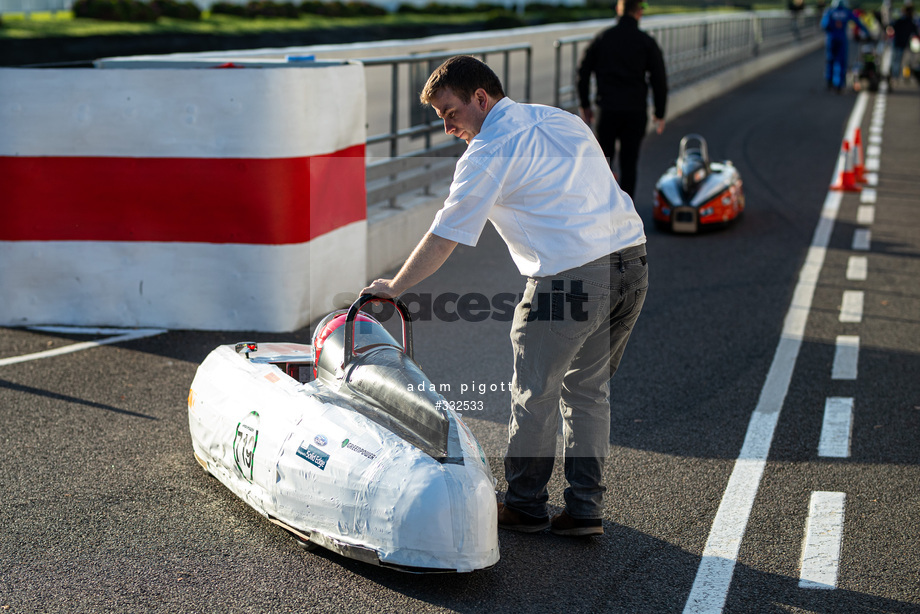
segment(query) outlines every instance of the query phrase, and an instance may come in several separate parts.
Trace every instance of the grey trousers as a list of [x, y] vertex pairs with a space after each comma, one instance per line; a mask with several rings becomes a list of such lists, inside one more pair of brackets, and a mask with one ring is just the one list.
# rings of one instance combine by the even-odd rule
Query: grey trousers
[[511, 334], [514, 357], [514, 368], [508, 450], [504, 462], [508, 487], [504, 505], [536, 517], [547, 516], [548, 484], [553, 469], [560, 416], [563, 423], [565, 477], [569, 485], [564, 492], [567, 512], [574, 518], [602, 518], [604, 490], [602, 479], [604, 463], [609, 450], [610, 422], [609, 380], [617, 369], [632, 330], [640, 314], [648, 288], [648, 273], [645, 245], [626, 249], [551, 277], [528, 278], [524, 295], [515, 311]]

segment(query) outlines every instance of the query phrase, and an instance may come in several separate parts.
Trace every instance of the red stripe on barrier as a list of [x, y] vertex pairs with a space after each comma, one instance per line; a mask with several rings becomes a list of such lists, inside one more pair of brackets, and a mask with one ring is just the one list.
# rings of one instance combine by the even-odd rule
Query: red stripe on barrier
[[365, 146], [360, 144], [331, 154], [296, 158], [253, 159], [66, 157], [0, 157], [0, 241], [36, 240], [145, 241], [265, 244], [302, 243], [352, 222], [366, 219]]

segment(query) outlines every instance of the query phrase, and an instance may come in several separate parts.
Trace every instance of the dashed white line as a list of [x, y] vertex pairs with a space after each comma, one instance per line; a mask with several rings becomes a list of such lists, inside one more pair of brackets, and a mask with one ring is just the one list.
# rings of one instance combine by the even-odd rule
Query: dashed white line
[[848, 290], [843, 293], [840, 310], [839, 321], [849, 323], [857, 323], [862, 321], [864, 302], [864, 291], [856, 291]]
[[857, 376], [859, 345], [860, 340], [859, 336], [845, 335], [841, 335], [836, 338], [835, 349], [835, 354], [833, 363], [831, 376], [833, 380], [855, 380]]
[[876, 203], [877, 199], [877, 190], [870, 187], [866, 187], [861, 190], [860, 195], [860, 201], [863, 203]]
[[818, 449], [818, 456], [834, 458], [849, 458], [850, 450], [854, 398], [836, 397], [826, 398], [822, 427]]
[[830, 236], [842, 197], [841, 192], [828, 192], [817, 227], [784, 321], [783, 330], [757, 404], [750, 420], [742, 449], [736, 461], [714, 520], [691, 591], [684, 609], [684, 614], [713, 613], [721, 612], [729, 589], [740, 546], [763, 473], [780, 412], [786, 396], [804, 335], [805, 326], [811, 307], [819, 275], [823, 265]]
[[866, 149], [866, 156], [873, 157], [879, 157], [881, 154], [881, 148], [877, 145], [869, 145]]
[[[764, 470], [780, 413], [786, 397], [804, 336], [805, 327], [835, 221], [839, 212], [842, 194], [832, 191], [827, 194], [815, 232], [785, 317], [779, 341], [756, 407], [751, 416], [743, 445], [730, 476], [702, 554], [700, 564], [684, 609], [684, 614], [707, 613], [720, 613], [723, 609], [737, 561], [740, 547]], [[865, 92], [860, 92], [844, 134], [854, 134], [864, 115], [868, 98]], [[833, 177], [839, 176], [847, 163], [841, 150], [838, 157]]]
[[870, 249], [871, 241], [871, 230], [867, 229], [855, 229], [852, 242], [852, 249], [859, 251], [867, 251]]
[[804, 543], [800, 576], [799, 587], [805, 589], [836, 589], [838, 575], [840, 550], [842, 539], [845, 501], [846, 497], [844, 493], [818, 491], [812, 493]]
[[862, 256], [854, 255], [849, 257], [846, 273], [847, 280], [859, 281], [863, 281], [867, 279], [867, 256]]
[[164, 329], [135, 329], [131, 330], [117, 329], [99, 329], [52, 327], [35, 327], [36, 330], [43, 330], [47, 332], [57, 332], [73, 334], [107, 334], [111, 332], [117, 332], [122, 333], [115, 336], [92, 341], [76, 343], [52, 349], [25, 355], [0, 359], [0, 367], [18, 363], [58, 356], [104, 345], [139, 339], [157, 335], [168, 332]]
[[857, 223], [863, 225], [870, 225], [874, 223], [875, 213], [875, 207], [872, 205], [860, 205], [857, 209]]
[[866, 182], [868, 186], [878, 186], [878, 174], [874, 172], [870, 172], [865, 174]]

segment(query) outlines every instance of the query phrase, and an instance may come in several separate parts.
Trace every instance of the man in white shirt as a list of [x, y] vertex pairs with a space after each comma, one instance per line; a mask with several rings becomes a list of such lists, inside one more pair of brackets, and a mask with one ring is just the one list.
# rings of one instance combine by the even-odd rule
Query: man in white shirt
[[[608, 452], [610, 425], [609, 384], [643, 304], [648, 284], [644, 227], [630, 198], [620, 189], [592, 132], [579, 117], [552, 107], [516, 103], [505, 96], [499, 79], [485, 64], [470, 56], [455, 56], [432, 73], [420, 97], [443, 119], [446, 132], [466, 141], [469, 147], [458, 162], [448, 197], [429, 230], [393, 279], [377, 279], [361, 293], [392, 297], [401, 294], [439, 269], [458, 243], [475, 246], [487, 220], [493, 223], [527, 282], [523, 298], [515, 310], [511, 334], [514, 356], [509, 446], [504, 464], [508, 488], [503, 505], [499, 504], [499, 527], [533, 533], [549, 528], [559, 535], [603, 534], [603, 466]], [[546, 508], [560, 414], [564, 424], [566, 510], [550, 520]]]

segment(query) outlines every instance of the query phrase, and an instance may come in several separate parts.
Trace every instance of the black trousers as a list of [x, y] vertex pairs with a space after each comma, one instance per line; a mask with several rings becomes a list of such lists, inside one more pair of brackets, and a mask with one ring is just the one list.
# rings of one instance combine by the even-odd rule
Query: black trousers
[[597, 138], [613, 170], [617, 148], [617, 142], [619, 142], [619, 167], [618, 182], [621, 188], [635, 201], [635, 190], [637, 178], [637, 170], [640, 147], [646, 132], [648, 121], [648, 115], [646, 111], [614, 111], [600, 108], [597, 115], [596, 130]]

